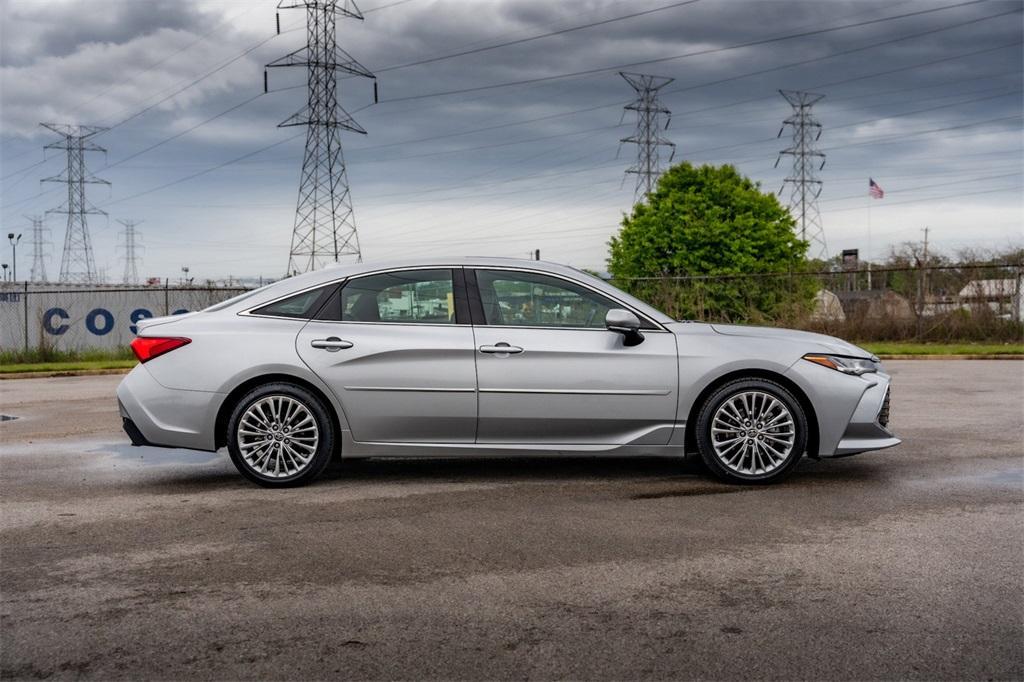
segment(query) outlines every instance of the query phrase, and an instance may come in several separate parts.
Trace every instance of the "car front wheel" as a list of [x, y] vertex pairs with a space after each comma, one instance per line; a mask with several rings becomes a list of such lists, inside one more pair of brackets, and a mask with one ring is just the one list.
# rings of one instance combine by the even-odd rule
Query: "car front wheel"
[[806, 415], [799, 402], [785, 387], [766, 379], [741, 379], [722, 386], [707, 399], [699, 414], [696, 433], [698, 448], [705, 464], [719, 477], [737, 483], [765, 483], [777, 481], [792, 471], [806, 448], [808, 428]]
[[284, 487], [302, 485], [310, 482], [322, 473], [333, 453], [335, 440], [333, 424], [321, 400], [304, 388], [289, 383], [272, 383], [255, 388], [244, 396], [235, 407], [228, 423], [227, 444], [232, 461], [243, 476], [261, 485], [269, 487]]

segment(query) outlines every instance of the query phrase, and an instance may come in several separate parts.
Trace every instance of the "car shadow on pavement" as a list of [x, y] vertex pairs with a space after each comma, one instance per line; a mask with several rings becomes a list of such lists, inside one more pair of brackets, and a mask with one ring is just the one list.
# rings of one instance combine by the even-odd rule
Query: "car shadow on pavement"
[[[735, 485], [720, 481], [708, 472], [698, 457], [684, 459], [648, 457], [549, 457], [486, 458], [393, 458], [344, 460], [332, 463], [313, 486], [320, 487], [384, 484], [395, 485], [432, 483], [436, 484], [593, 483], [652, 483], [659, 486], [648, 493], [637, 491], [637, 499], [722, 493], [726, 492], [794, 486], [819, 486], [842, 485], [854, 482], [882, 482], [888, 478], [877, 463], [841, 461], [831, 462], [803, 461], [794, 473], [784, 481], [770, 486]], [[179, 492], [234, 488], [260, 489], [238, 475], [222, 450], [218, 464], [175, 466], [148, 480], [139, 482], [140, 486], [154, 488], [172, 488]]]
[[615, 480], [654, 477], [692, 477], [705, 475], [703, 465], [695, 459], [685, 459], [646, 457], [548, 457], [486, 457], [407, 459], [367, 459], [345, 460], [331, 465], [320, 480], [327, 481], [401, 482], [406, 481], [489, 482], [587, 480]]

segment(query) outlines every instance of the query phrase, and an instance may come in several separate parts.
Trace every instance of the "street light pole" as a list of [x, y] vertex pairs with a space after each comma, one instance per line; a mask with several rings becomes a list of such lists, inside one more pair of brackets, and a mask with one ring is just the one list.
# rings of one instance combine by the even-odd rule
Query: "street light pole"
[[19, 232], [16, 236], [13, 232], [8, 234], [8, 238], [12, 247], [12, 281], [17, 281], [16, 258], [16, 247], [22, 236]]

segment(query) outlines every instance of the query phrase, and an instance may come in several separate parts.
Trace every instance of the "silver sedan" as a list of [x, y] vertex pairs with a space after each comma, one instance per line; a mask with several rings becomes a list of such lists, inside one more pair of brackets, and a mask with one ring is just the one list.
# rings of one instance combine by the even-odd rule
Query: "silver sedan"
[[141, 363], [122, 381], [117, 393], [125, 430], [134, 444], [214, 451], [225, 446], [237, 468], [246, 478], [265, 486], [298, 485], [317, 478], [332, 458], [539, 455], [683, 456], [697, 452], [713, 473], [732, 482], [775, 482], [791, 471], [801, 457], [835, 457], [898, 445], [888, 426], [890, 379], [870, 352], [835, 338], [800, 331], [676, 321], [612, 286], [573, 268], [543, 262], [480, 258], [337, 266], [282, 281], [195, 313], [141, 321], [132, 346]]

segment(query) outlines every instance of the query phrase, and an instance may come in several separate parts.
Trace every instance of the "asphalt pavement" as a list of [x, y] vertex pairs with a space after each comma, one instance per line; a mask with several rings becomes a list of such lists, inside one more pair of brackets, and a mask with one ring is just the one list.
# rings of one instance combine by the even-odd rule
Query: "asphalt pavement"
[[264, 490], [242, 480], [224, 454], [130, 447], [121, 431], [113, 393], [120, 376], [0, 381], [0, 413], [19, 418], [0, 423], [0, 678], [266, 679], [495, 679], [1018, 679], [1024, 671], [1024, 361], [895, 361], [891, 428], [906, 442], [893, 450], [803, 464], [783, 485], [750, 488], [720, 484], [692, 463], [652, 459], [581, 459], [365, 460], [338, 465], [311, 488]]

